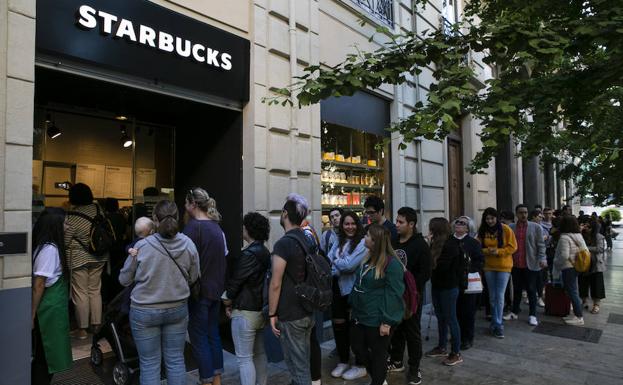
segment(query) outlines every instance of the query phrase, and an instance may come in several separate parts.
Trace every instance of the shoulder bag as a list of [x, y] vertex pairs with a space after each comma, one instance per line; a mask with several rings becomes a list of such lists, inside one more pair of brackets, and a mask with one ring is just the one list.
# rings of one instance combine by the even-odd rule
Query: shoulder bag
[[200, 278], [191, 283], [188, 275], [187, 274], [172, 256], [171, 254], [162, 242], [156, 237], [154, 237], [161, 245], [169, 257], [175, 264], [184, 278], [188, 285], [190, 290], [190, 295], [193, 300], [199, 301], [201, 292]]

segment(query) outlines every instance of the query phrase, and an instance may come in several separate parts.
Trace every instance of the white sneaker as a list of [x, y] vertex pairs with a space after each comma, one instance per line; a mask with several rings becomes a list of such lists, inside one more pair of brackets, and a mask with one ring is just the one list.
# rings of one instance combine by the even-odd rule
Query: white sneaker
[[503, 319], [508, 321], [509, 320], [514, 320], [518, 319], [518, 315], [512, 312], [507, 313], [509, 314], [503, 316]]
[[571, 314], [563, 317], [562, 316], [563, 321], [571, 320], [577, 317], [573, 314]]
[[314, 380], [316, 381], [312, 381], [311, 384], [312, 385], [321, 385], [321, 380]]
[[537, 326], [538, 324], [538, 322], [536, 316], [529, 316], [529, 324], [532, 326]]
[[545, 306], [545, 304], [542, 298], [539, 297], [538, 299], [537, 306], [540, 307], [544, 308]]
[[362, 367], [353, 366], [345, 372], [341, 377], [345, 380], [353, 380], [367, 376], [367, 372], [366, 368]]
[[331, 376], [335, 378], [339, 378], [348, 370], [349, 366], [348, 364], [340, 363], [339, 362], [335, 369], [331, 372]]
[[579, 317], [574, 317], [573, 319], [565, 320], [565, 323], [568, 325], [582, 326], [584, 325], [584, 321], [582, 317], [578, 318]]

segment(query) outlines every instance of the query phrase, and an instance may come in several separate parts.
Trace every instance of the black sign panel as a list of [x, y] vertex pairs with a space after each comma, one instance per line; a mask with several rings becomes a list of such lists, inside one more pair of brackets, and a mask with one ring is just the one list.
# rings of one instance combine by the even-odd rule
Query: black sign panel
[[0, 256], [15, 255], [26, 254], [28, 249], [28, 233], [24, 232], [22, 233], [0, 233]]
[[57, 56], [61, 62], [63, 58], [83, 64], [142, 78], [157, 84], [167, 84], [239, 102], [246, 102], [249, 98], [249, 75], [250, 45], [249, 41], [227, 32], [172, 11], [146, 0], [37, 0], [37, 22], [36, 47], [39, 54]]

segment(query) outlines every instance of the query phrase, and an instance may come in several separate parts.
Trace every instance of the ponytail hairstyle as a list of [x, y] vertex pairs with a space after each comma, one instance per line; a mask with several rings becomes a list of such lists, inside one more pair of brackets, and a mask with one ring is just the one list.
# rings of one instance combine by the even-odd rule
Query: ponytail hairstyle
[[57, 248], [64, 277], [68, 277], [69, 272], [67, 264], [65, 243], [64, 240], [64, 233], [65, 211], [60, 208], [47, 208], [41, 213], [34, 226], [32, 233], [32, 251], [34, 255], [33, 261], [37, 258], [38, 254], [45, 245], [53, 245]]
[[188, 194], [186, 196], [186, 200], [191, 204], [195, 204], [202, 211], [206, 213], [209, 219], [219, 222], [222, 220], [222, 216], [217, 209], [216, 205], [216, 201], [210, 197], [206, 190], [200, 187], [196, 187], [189, 190]]
[[157, 232], [164, 238], [173, 238], [178, 232], [178, 222], [179, 216], [177, 206], [175, 203], [168, 200], [161, 200], [155, 206], [153, 214], [154, 220], [157, 221]]
[[451, 228], [448, 220], [442, 217], [437, 217], [431, 219], [429, 223], [429, 230], [432, 235], [431, 246], [430, 250], [432, 258], [432, 265], [433, 269], [436, 267], [437, 261], [442, 252], [444, 246], [446, 242], [449, 238], [451, 233]]
[[375, 270], [375, 279], [379, 279], [384, 277], [386, 267], [389, 262], [390, 256], [395, 257], [396, 255], [394, 250], [391, 245], [391, 235], [388, 229], [381, 225], [377, 224], [371, 224], [368, 228], [368, 233], [373, 243], [373, 247], [369, 252], [368, 260], [371, 267], [374, 266]]

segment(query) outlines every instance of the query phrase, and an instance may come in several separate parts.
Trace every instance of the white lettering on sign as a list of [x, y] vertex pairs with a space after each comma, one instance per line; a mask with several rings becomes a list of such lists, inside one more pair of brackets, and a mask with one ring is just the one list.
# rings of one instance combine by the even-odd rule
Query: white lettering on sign
[[227, 53], [211, 48], [204, 44], [194, 42], [153, 28], [142, 24], [135, 25], [132, 21], [94, 8], [87, 5], [81, 5], [78, 10], [76, 24], [83, 29], [92, 30], [99, 26], [101, 34], [105, 36], [110, 36], [117, 39], [124, 39], [161, 50], [165, 52], [172, 53], [184, 58], [191, 58], [198, 62], [202, 63], [228, 71], [232, 69], [232, 56]]

